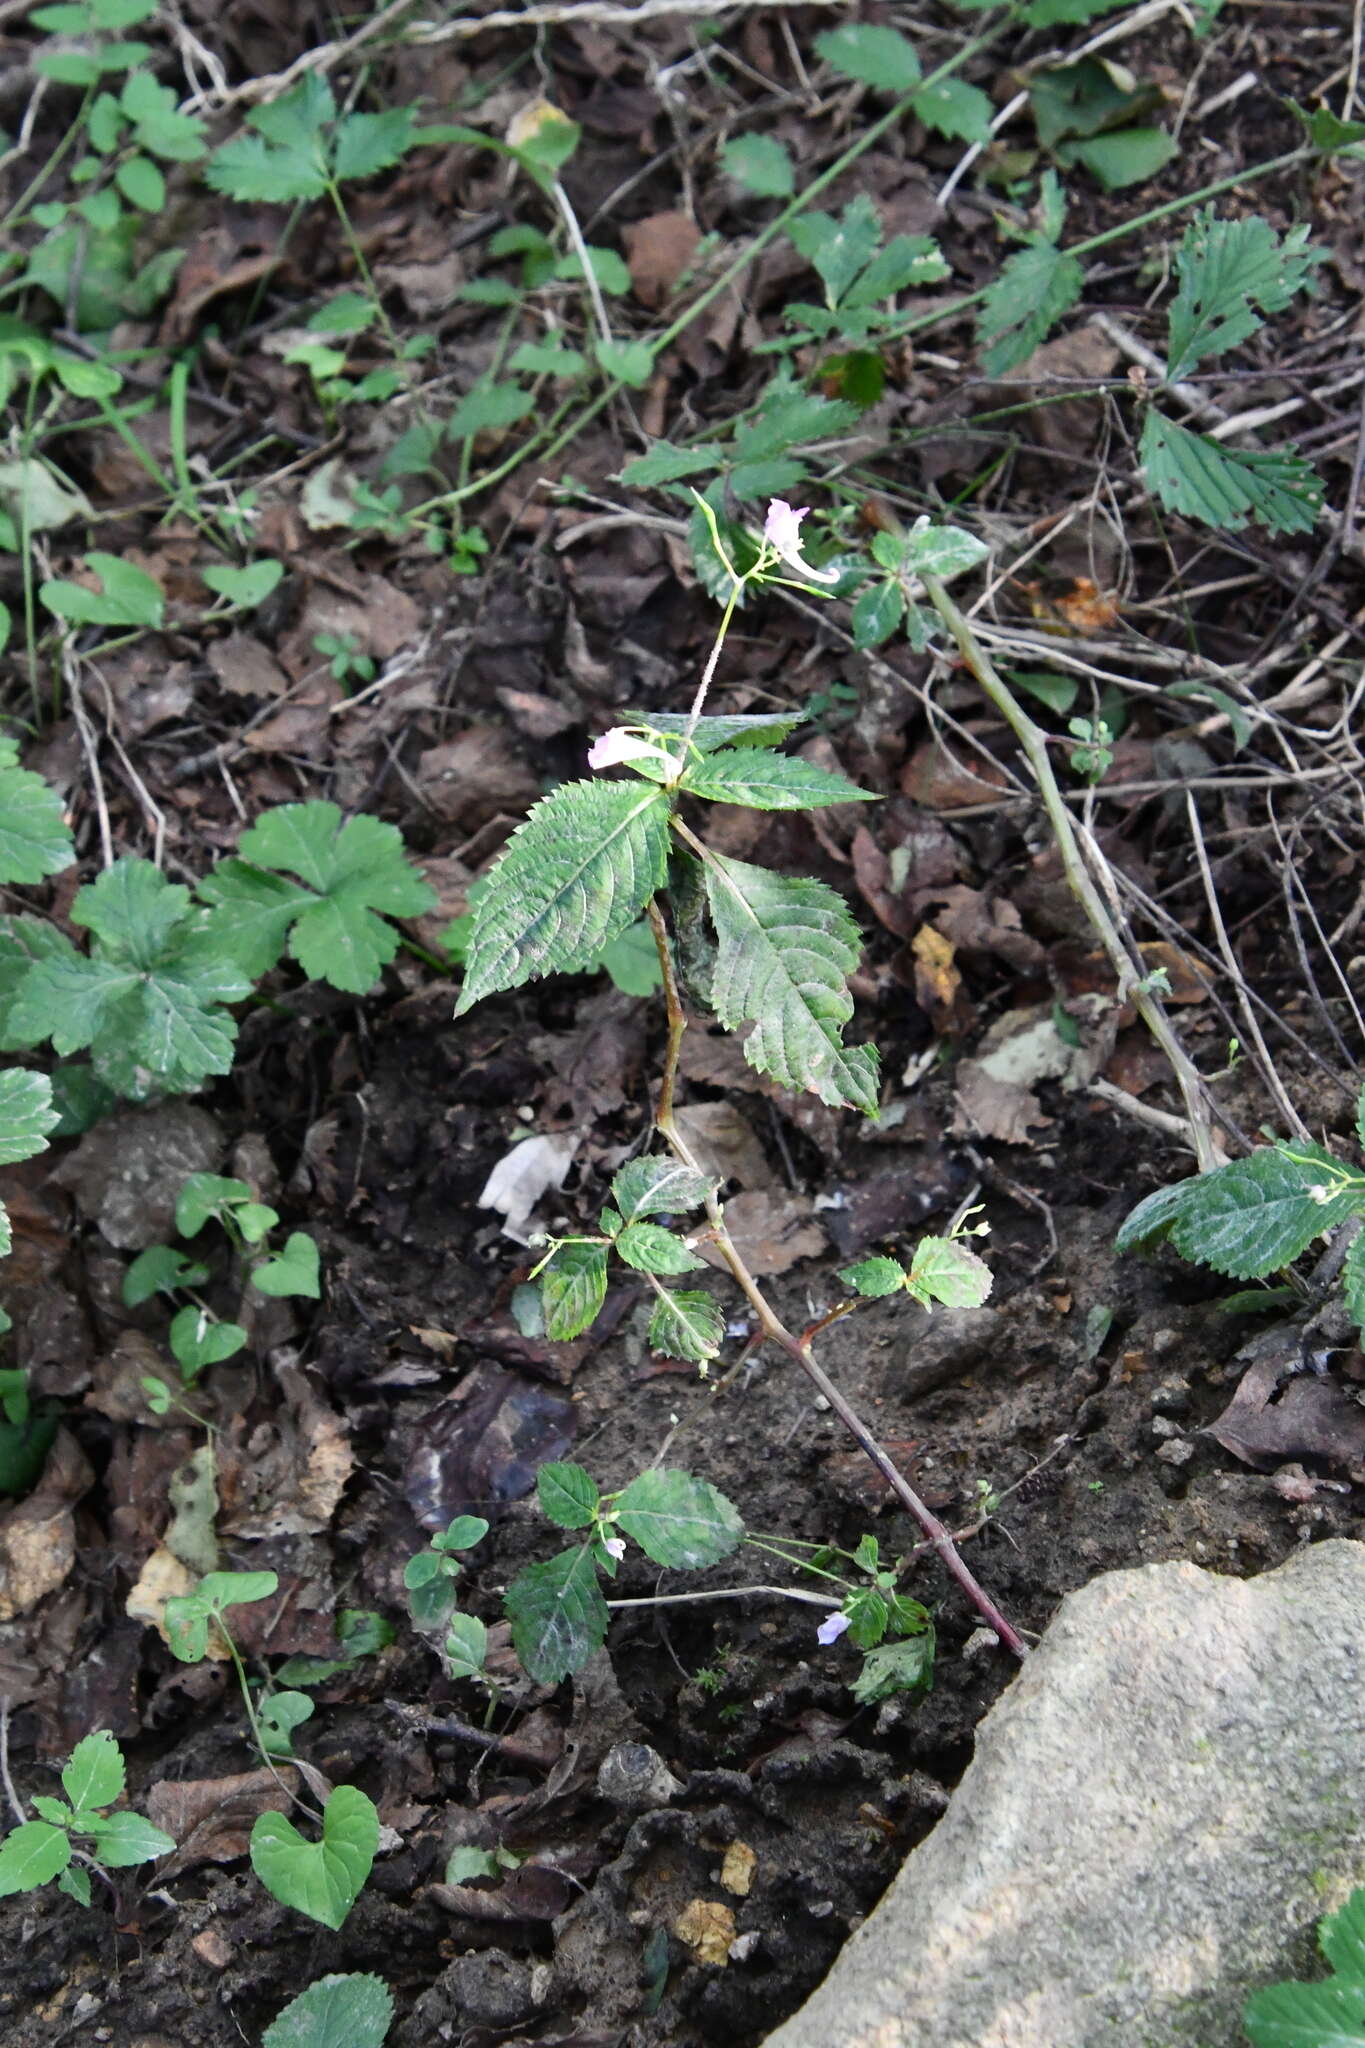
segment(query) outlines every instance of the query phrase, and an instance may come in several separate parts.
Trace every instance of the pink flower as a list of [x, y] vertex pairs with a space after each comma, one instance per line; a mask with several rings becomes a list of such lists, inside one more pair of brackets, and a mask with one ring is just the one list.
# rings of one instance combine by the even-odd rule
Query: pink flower
[[603, 1548], [611, 1557], [619, 1562], [625, 1558], [625, 1540], [617, 1536], [603, 1539]]
[[673, 757], [627, 728], [618, 727], [609, 730], [595, 741], [588, 754], [588, 765], [596, 771], [633, 760], [654, 757], [674, 767]]
[[817, 1639], [822, 1646], [828, 1646], [835, 1642], [850, 1626], [849, 1616], [836, 1610], [817, 1628]]
[[785, 563], [805, 579], [828, 585], [839, 581], [838, 569], [817, 569], [805, 561], [802, 555], [800, 524], [811, 508], [794, 508], [783, 500], [775, 499], [770, 502], [764, 528], [764, 539]]

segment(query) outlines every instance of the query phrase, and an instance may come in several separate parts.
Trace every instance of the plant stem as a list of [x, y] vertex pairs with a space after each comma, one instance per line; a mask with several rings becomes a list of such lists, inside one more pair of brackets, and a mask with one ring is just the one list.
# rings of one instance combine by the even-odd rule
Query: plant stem
[[1203, 1173], [1220, 1164], [1207, 1111], [1203, 1081], [1175, 1034], [1158, 1001], [1146, 988], [1085, 860], [1076, 826], [1054, 775], [1043, 732], [1023, 709], [977, 640], [968, 621], [936, 576], [922, 576], [926, 597], [950, 630], [967, 667], [1016, 735], [1034, 777], [1053, 832], [1066, 877], [1117, 975], [1119, 1001], [1131, 1001], [1170, 1063], [1184, 1100], [1189, 1138]]
[[[785, 1326], [764, 1296], [729, 1234], [719, 1200], [712, 1193], [705, 1204], [718, 1248], [730, 1272], [753, 1309], [766, 1336], [795, 1360], [928, 1538], [945, 1567], [992, 1630], [1019, 1659], [1027, 1655], [1027, 1646], [979, 1583], [958, 1552], [947, 1529], [923, 1502], [814, 1356], [807, 1337], [798, 1337]], [[703, 1171], [676, 1125], [672, 1096], [685, 1020], [666, 927], [653, 899], [648, 910], [659, 956], [667, 1010], [669, 1037], [655, 1127], [681, 1163], [698, 1174]], [[706, 851], [687, 829], [675, 820], [675, 831], [699, 853]]]

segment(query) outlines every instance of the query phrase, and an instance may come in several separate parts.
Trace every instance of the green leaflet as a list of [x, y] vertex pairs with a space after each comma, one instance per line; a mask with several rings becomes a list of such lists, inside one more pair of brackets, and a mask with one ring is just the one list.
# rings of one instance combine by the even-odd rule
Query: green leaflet
[[1085, 275], [1079, 260], [1042, 239], [1010, 256], [985, 294], [978, 329], [981, 340], [994, 344], [983, 351], [982, 364], [988, 375], [997, 376], [1019, 365], [1041, 343], [1081, 295]]
[[619, 1212], [627, 1224], [653, 1214], [685, 1212], [701, 1205], [714, 1184], [708, 1177], [682, 1165], [669, 1155], [648, 1155], [629, 1162], [617, 1172], [612, 1181], [612, 1197]]
[[535, 806], [493, 869], [490, 888], [480, 897], [467, 949], [465, 982], [455, 1014], [460, 1015], [488, 995], [545, 974], [583, 972], [594, 965], [605, 945], [620, 936], [666, 879], [669, 803], [662, 791], [636, 783], [590, 782], [565, 784]]
[[877, 1056], [874, 1047], [845, 1047], [841, 1033], [854, 1008], [845, 980], [859, 959], [858, 931], [841, 897], [826, 885], [811, 879], [790, 878], [710, 852], [705, 861], [708, 901], [720, 944], [710, 995], [716, 1014], [729, 1030], [751, 1021], [755, 1027], [743, 1044], [749, 1065], [788, 1088], [809, 1090], [831, 1105], [855, 1107], [874, 1114], [878, 1098]]
[[540, 1467], [537, 1476], [537, 1494], [540, 1507], [549, 1519], [563, 1529], [589, 1528], [595, 1519], [600, 1502], [600, 1493], [596, 1483], [582, 1466], [571, 1462], [551, 1462]]
[[764, 810], [790, 810], [814, 808], [847, 802], [878, 800], [872, 792], [862, 790], [842, 776], [827, 771], [804, 759], [750, 749], [715, 756], [686, 772], [679, 787], [692, 796]]
[[606, 1639], [609, 1616], [589, 1547], [585, 1544], [524, 1569], [511, 1584], [505, 1600], [515, 1651], [527, 1674], [540, 1684], [554, 1685], [581, 1667]]
[[1189, 375], [1199, 361], [1226, 353], [1262, 327], [1264, 315], [1282, 311], [1309, 282], [1314, 267], [1327, 259], [1327, 250], [1308, 247], [1309, 227], [1303, 223], [1281, 239], [1263, 218], [1219, 219], [1207, 206], [1186, 229], [1176, 261], [1181, 284], [1169, 310], [1168, 380], [1174, 382]]
[[676, 1275], [698, 1269], [704, 1262], [696, 1258], [672, 1231], [649, 1222], [636, 1222], [626, 1226], [616, 1238], [614, 1248], [621, 1259], [636, 1269], [657, 1275]]
[[8, 738], [0, 738], [0, 883], [33, 884], [69, 866], [75, 854], [59, 796], [40, 776], [18, 766], [18, 748]]
[[949, 1307], [977, 1307], [984, 1303], [991, 1291], [992, 1276], [988, 1267], [980, 1257], [957, 1239], [926, 1237], [916, 1245], [909, 1274], [905, 1281], [906, 1291], [927, 1308], [932, 1300]]
[[393, 2018], [393, 1999], [386, 1985], [375, 1974], [330, 1974], [317, 1979], [283, 2009], [262, 2037], [262, 2048], [382, 2048]]
[[1236, 450], [1175, 423], [1154, 409], [1148, 412], [1141, 436], [1140, 455], [1149, 483], [1166, 507], [1216, 527], [1239, 531], [1251, 518], [1272, 532], [1307, 533], [1315, 526], [1322, 505], [1323, 485], [1310, 464], [1297, 456], [1292, 444], [1276, 452]]
[[[744, 714], [704, 716], [698, 720], [692, 734], [691, 745], [701, 754], [710, 755], [724, 748], [755, 748], [778, 744], [805, 721], [802, 713], [766, 715]], [[691, 723], [686, 714], [638, 711], [621, 714], [621, 723], [633, 727], [638, 725], [665, 737], [680, 737]]]
[[606, 1293], [607, 1251], [605, 1245], [579, 1242], [561, 1244], [542, 1274], [542, 1296], [546, 1335], [553, 1341], [569, 1341], [581, 1334], [595, 1319], [604, 1302]]
[[269, 1812], [258, 1815], [250, 1836], [250, 1856], [253, 1869], [272, 1896], [335, 1931], [342, 1926], [366, 1881], [379, 1844], [378, 1812], [366, 1794], [350, 1784], [333, 1789], [324, 1807], [321, 1842], [308, 1842], [283, 1813]]
[[1295, 1260], [1317, 1236], [1354, 1214], [1365, 1212], [1365, 1176], [1346, 1167], [1314, 1143], [1296, 1143], [1258, 1149], [1248, 1157], [1152, 1194], [1127, 1217], [1116, 1242], [1120, 1251], [1149, 1247], [1165, 1237], [1187, 1259], [1204, 1262], [1231, 1278], [1259, 1278]]
[[905, 1270], [895, 1259], [883, 1256], [875, 1256], [839, 1270], [839, 1277], [854, 1289], [859, 1296], [873, 1299], [882, 1298], [898, 1292], [904, 1287], [907, 1277]]
[[658, 1300], [649, 1325], [648, 1338], [651, 1347], [662, 1354], [701, 1364], [717, 1354], [725, 1333], [725, 1319], [719, 1307], [708, 1293], [694, 1289], [671, 1291]]
[[669, 1568], [694, 1569], [713, 1564], [731, 1554], [743, 1539], [744, 1523], [734, 1504], [707, 1481], [681, 1470], [651, 1469], [639, 1474], [618, 1498], [616, 1516], [618, 1524], [654, 1562]]

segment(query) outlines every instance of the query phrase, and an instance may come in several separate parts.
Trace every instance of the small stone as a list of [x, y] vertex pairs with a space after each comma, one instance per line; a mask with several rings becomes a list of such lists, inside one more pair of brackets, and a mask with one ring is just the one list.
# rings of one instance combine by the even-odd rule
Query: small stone
[[232, 1951], [228, 1943], [218, 1929], [211, 1927], [194, 1936], [190, 1944], [194, 1952], [208, 1967], [220, 1971], [225, 1968], [231, 1959]]
[[644, 1744], [627, 1743], [617, 1745], [609, 1751], [599, 1768], [596, 1783], [599, 1795], [621, 1811], [638, 1813], [665, 1806], [684, 1789], [655, 1750]]
[[984, 1626], [974, 1629], [963, 1645], [959, 1655], [965, 1660], [971, 1660], [982, 1657], [999, 1648], [1000, 1639], [994, 1631]]
[[750, 1930], [738, 1936], [730, 1946], [728, 1953], [730, 1961], [739, 1962], [747, 1961], [759, 1946], [762, 1939], [761, 1933], [757, 1930]]
[[1183, 1434], [1180, 1424], [1166, 1415], [1158, 1413], [1154, 1415], [1149, 1425], [1151, 1435], [1157, 1441], [1169, 1440]]
[[693, 1900], [682, 1910], [674, 1924], [673, 1933], [691, 1950], [697, 1962], [723, 1968], [728, 1961], [732, 1944], [736, 1939], [736, 1923], [731, 1909], [722, 1903], [698, 1898]]
[[745, 1897], [749, 1895], [758, 1861], [755, 1851], [745, 1842], [736, 1839], [726, 1849], [720, 1873], [720, 1884], [735, 1896]]
[[1172, 1377], [1162, 1381], [1151, 1391], [1150, 1404], [1155, 1414], [1162, 1416], [1176, 1416], [1185, 1414], [1190, 1410], [1192, 1396], [1188, 1381], [1182, 1378]]
[[538, 2008], [546, 2005], [554, 1993], [555, 1987], [555, 1971], [553, 1963], [539, 1962], [532, 1967], [530, 1978], [530, 1994], [533, 2004]]
[[1183, 1437], [1172, 1439], [1159, 1445], [1155, 1453], [1157, 1460], [1172, 1467], [1183, 1467], [1195, 1456], [1195, 1445], [1190, 1439]]

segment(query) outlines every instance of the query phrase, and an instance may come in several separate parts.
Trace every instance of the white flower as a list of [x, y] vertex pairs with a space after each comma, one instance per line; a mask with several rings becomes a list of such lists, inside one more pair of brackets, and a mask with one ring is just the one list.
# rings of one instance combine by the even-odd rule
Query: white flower
[[588, 765], [595, 771], [633, 760], [655, 757], [672, 768], [677, 765], [672, 756], [628, 728], [619, 727], [610, 729], [595, 742], [588, 753]]
[[763, 537], [783, 561], [803, 578], [817, 583], [832, 584], [839, 580], [839, 571], [835, 569], [816, 569], [803, 559], [800, 524], [810, 508], [794, 508], [783, 500], [773, 499], [769, 504]]
[[624, 1559], [626, 1546], [623, 1538], [617, 1537], [603, 1538], [603, 1547], [608, 1555], [619, 1562]]
[[850, 1626], [849, 1617], [841, 1611], [835, 1611], [817, 1628], [817, 1639], [822, 1646], [828, 1646], [835, 1642]]

